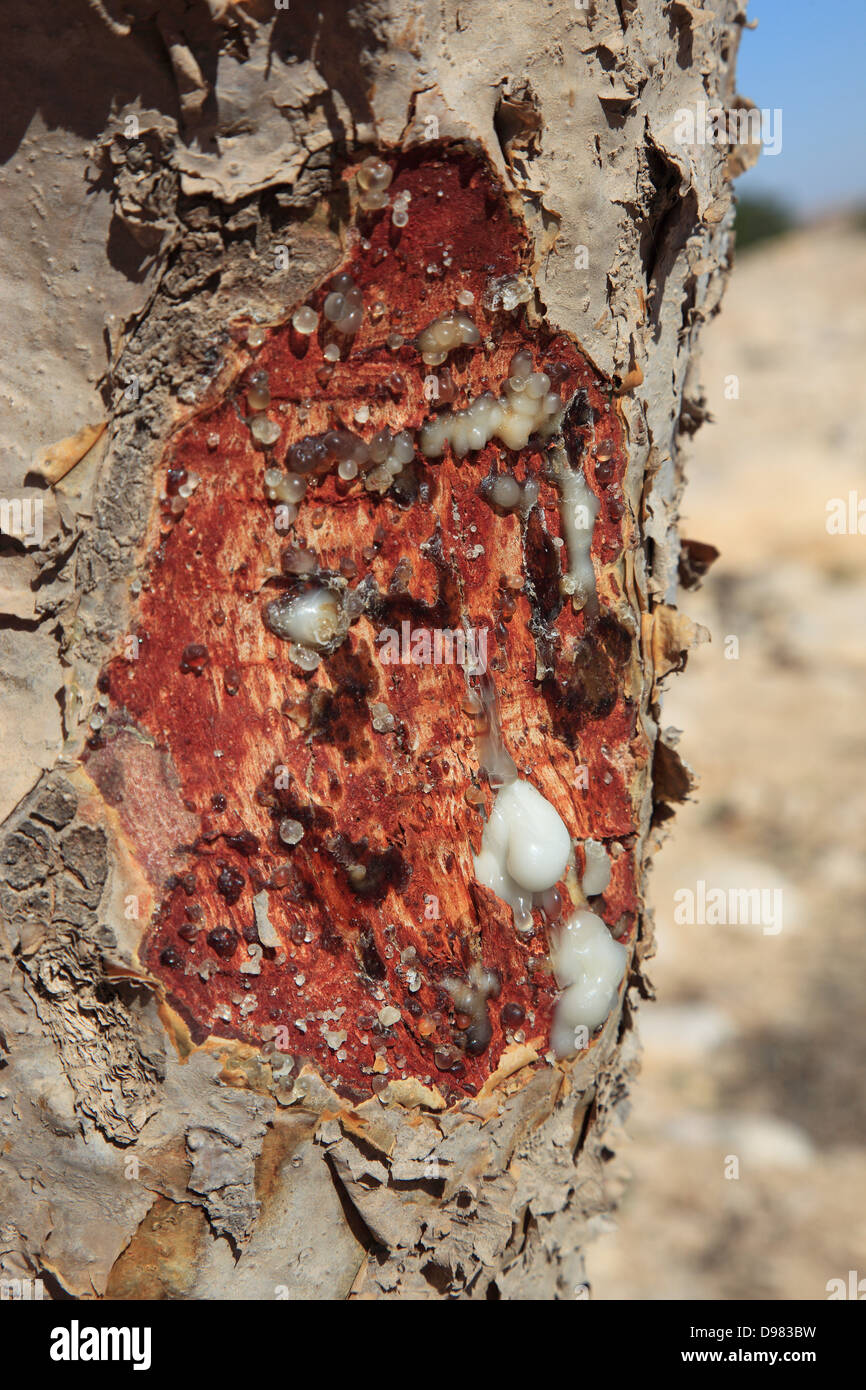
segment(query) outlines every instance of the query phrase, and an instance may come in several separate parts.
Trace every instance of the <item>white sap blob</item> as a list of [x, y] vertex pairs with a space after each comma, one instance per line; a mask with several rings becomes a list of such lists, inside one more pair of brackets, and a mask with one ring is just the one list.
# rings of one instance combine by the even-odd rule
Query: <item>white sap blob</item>
[[562, 577], [561, 585], [563, 592], [570, 594], [575, 608], [583, 608], [596, 599], [596, 580], [590, 553], [594, 526], [600, 503], [588, 486], [582, 473], [573, 471], [563, 449], [552, 448], [550, 452], [551, 461], [555, 471], [561, 498], [561, 513], [568, 555], [568, 568]]
[[319, 585], [294, 598], [280, 598], [267, 605], [265, 619], [268, 627], [274, 634], [284, 640], [315, 651], [325, 648], [338, 636], [343, 635], [347, 627], [338, 596], [332, 590]]
[[304, 305], [296, 309], [292, 316], [292, 324], [296, 331], [305, 336], [312, 334], [317, 328], [319, 315], [309, 306]]
[[574, 913], [564, 924], [556, 936], [551, 955], [557, 982], [564, 991], [557, 1002], [551, 1034], [552, 1047], [559, 1058], [573, 1055], [584, 1046], [576, 1036], [576, 1030], [584, 1028], [590, 1033], [605, 1020], [615, 1003], [618, 989], [625, 972], [628, 953], [625, 947], [613, 939], [606, 924], [594, 913], [585, 910]]
[[544, 373], [512, 376], [505, 382], [505, 394], [497, 400], [489, 391], [476, 398], [464, 409], [444, 413], [423, 426], [419, 435], [419, 448], [426, 458], [439, 458], [449, 443], [456, 458], [463, 458], [468, 452], [480, 450], [495, 436], [508, 448], [516, 451], [525, 447], [533, 433], [547, 439], [560, 430], [562, 419], [562, 401], [556, 392], [550, 390], [550, 378]]
[[249, 425], [250, 431], [256, 442], [264, 446], [269, 447], [276, 443], [281, 433], [279, 425], [261, 413], [251, 418]]
[[503, 473], [494, 478], [490, 488], [490, 498], [499, 507], [508, 510], [517, 506], [521, 499], [522, 490], [518, 481], [511, 474]]
[[467, 315], [456, 311], [449, 311], [437, 317], [418, 335], [417, 346], [422, 355], [422, 360], [428, 365], [439, 365], [444, 361], [450, 351], [463, 346], [479, 344], [480, 340], [479, 330]]
[[554, 808], [530, 783], [518, 778], [510, 782], [498, 791], [487, 823], [483, 831], [481, 852], [473, 859], [476, 879], [511, 906], [517, 928], [525, 930], [530, 926], [533, 898], [554, 886], [562, 877], [572, 852], [571, 838], [564, 823]]
[[302, 500], [306, 493], [307, 487], [307, 479], [290, 473], [285, 475], [280, 469], [267, 469], [264, 475], [264, 491], [268, 500], [287, 504], [296, 505]]
[[411, 193], [407, 190], [405, 190], [395, 196], [392, 209], [392, 222], [394, 226], [401, 227], [408, 225], [409, 217], [409, 204], [411, 200]]
[[359, 193], [359, 203], [364, 210], [374, 210], [382, 208], [388, 201], [387, 190], [393, 178], [393, 172], [389, 165], [376, 156], [370, 156], [354, 171]]
[[415, 447], [412, 435], [409, 431], [404, 430], [392, 435], [389, 430], [383, 429], [373, 436], [369, 445], [369, 456], [375, 465], [364, 476], [364, 486], [367, 491], [384, 494], [414, 457]]
[[[349, 335], [356, 334], [363, 319], [364, 308], [362, 292], [348, 272], [342, 272], [333, 279], [331, 292], [324, 299], [323, 312], [325, 319], [332, 323], [339, 332]], [[324, 353], [326, 360], [339, 360], [339, 348], [336, 357], [329, 356], [327, 348]]]
[[483, 493], [490, 504], [504, 512], [519, 511], [526, 514], [537, 504], [539, 493], [539, 484], [535, 479], [529, 478], [522, 486], [511, 473], [500, 473], [483, 485]]
[[251, 411], [256, 412], [266, 411], [271, 402], [271, 398], [267, 375], [264, 371], [255, 373], [251, 379], [247, 392], [247, 402]]
[[488, 281], [482, 299], [484, 306], [492, 311], [504, 310], [509, 312], [530, 301], [533, 296], [533, 288], [531, 283], [526, 277], [508, 275]]
[[586, 867], [581, 884], [582, 890], [587, 897], [603, 893], [608, 887], [611, 877], [611, 863], [603, 843], [589, 838], [584, 843], [584, 848], [586, 860]]
[[488, 998], [497, 998], [501, 990], [501, 979], [498, 972], [485, 968], [482, 963], [475, 962], [470, 966], [467, 981], [446, 977], [442, 979], [441, 985], [451, 996], [458, 1011], [469, 1015], [472, 1021], [465, 1034], [466, 1048], [470, 1055], [478, 1055], [486, 1049], [492, 1037], [492, 1028], [488, 1014], [487, 1004]]

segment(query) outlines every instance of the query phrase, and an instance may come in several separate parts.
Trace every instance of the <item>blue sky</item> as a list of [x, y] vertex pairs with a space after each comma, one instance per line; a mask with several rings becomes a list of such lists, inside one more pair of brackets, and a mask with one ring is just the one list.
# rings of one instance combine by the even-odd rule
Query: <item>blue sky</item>
[[759, 20], [758, 29], [743, 32], [738, 61], [738, 91], [762, 108], [782, 108], [782, 150], [774, 157], [762, 156], [755, 168], [737, 181], [739, 194], [772, 193], [800, 213], [809, 214], [851, 202], [866, 202], [866, 76], [866, 0], [749, 0], [748, 17]]

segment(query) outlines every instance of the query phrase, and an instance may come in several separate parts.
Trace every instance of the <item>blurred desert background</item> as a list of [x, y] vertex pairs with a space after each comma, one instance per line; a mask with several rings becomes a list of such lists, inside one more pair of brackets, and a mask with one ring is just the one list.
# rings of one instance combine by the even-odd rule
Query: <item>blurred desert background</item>
[[[826, 1299], [828, 1279], [866, 1276], [866, 933], [866, 780], [866, 534], [827, 534], [827, 501], [866, 496], [866, 221], [853, 215], [821, 218], [740, 252], [720, 316], [704, 329], [703, 379], [712, 416], [691, 442], [681, 534], [716, 545], [721, 553], [698, 592], [681, 592], [680, 607], [711, 631], [712, 642], [694, 649], [685, 674], [669, 678], [663, 723], [683, 730], [679, 748], [701, 781], [692, 801], [679, 809], [671, 836], [656, 860], [650, 887], [659, 943], [651, 971], [658, 1002], [642, 1004], [638, 1020], [645, 1056], [626, 1133], [618, 1134], [610, 1173], [622, 1190], [619, 1214], [590, 1249], [588, 1269], [594, 1299]], [[674, 893], [702, 879], [711, 887], [782, 889], [783, 927], [773, 936], [756, 926], [676, 925]]]

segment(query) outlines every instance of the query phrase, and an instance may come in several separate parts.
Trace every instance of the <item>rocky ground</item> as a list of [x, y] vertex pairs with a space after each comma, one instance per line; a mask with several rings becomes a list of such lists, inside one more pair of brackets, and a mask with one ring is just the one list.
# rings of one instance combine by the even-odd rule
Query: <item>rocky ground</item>
[[[745, 253], [738, 262], [721, 316], [706, 330], [703, 378], [714, 420], [695, 437], [683, 510], [683, 535], [714, 543], [722, 553], [700, 593], [683, 595], [681, 606], [711, 631], [713, 641], [693, 652], [686, 674], [670, 681], [664, 721], [685, 731], [679, 748], [701, 778], [700, 790], [678, 815], [673, 834], [657, 860], [652, 884], [659, 946], [653, 972], [658, 1000], [640, 1011], [645, 1064], [629, 1126], [612, 1164], [624, 1181], [621, 1211], [589, 1257], [593, 1296], [602, 1299], [824, 1299], [832, 1278], [866, 1277], [866, 1090], [866, 937], [864, 930], [866, 607], [866, 535], [827, 533], [827, 503], [855, 491], [866, 499], [866, 403], [860, 370], [866, 363], [866, 235], [841, 221], [829, 221]], [[674, 895], [703, 879], [709, 888], [781, 890], [782, 926], [676, 924]]]

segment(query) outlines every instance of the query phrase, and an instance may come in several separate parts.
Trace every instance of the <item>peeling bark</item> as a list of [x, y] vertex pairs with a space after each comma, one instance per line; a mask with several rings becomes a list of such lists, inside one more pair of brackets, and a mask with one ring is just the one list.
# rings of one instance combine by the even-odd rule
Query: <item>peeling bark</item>
[[[71, 32], [60, 56], [35, 12], [9, 20], [17, 87], [6, 186], [18, 222], [8, 283], [22, 306], [7, 413], [15, 445], [3, 494], [43, 502], [41, 543], [5, 537], [0, 721], [19, 730], [3, 807], [0, 957], [0, 1200], [4, 1209], [3, 1276], [42, 1276], [76, 1298], [573, 1298], [585, 1288], [582, 1249], [615, 1200], [603, 1173], [635, 1067], [634, 1011], [653, 944], [644, 877], [662, 825], [693, 783], [660, 719], [661, 684], [703, 634], [676, 609], [677, 578], [693, 587], [715, 552], [676, 536], [682, 442], [702, 421], [696, 345], [702, 322], [718, 310], [731, 248], [731, 178], [754, 152], [677, 143], [674, 113], [701, 101], [736, 107], [733, 68], [744, 14], [737, 4], [512, 4], [506, 26], [494, 5], [374, 2], [294, 8], [131, 2], [68, 6]], [[376, 653], [383, 628], [490, 626], [504, 744], [578, 840], [600, 840], [612, 854], [612, 883], [591, 904], [630, 953], [618, 1004], [578, 1057], [556, 1061], [548, 1037], [557, 991], [548, 961], [549, 922], [517, 934], [505, 903], [474, 880], [473, 863], [491, 801], [459, 666], [383, 666]], [[288, 538], [314, 558], [306, 580], [287, 570], [261, 474], [303, 435], [335, 427], [416, 431], [433, 414], [414, 338], [467, 291], [482, 344], [451, 357], [459, 404], [503, 385], [516, 349], [553, 368], [564, 411], [555, 460], [544, 441], [414, 462], [389, 489], [324, 475], [301, 505]], [[338, 593], [363, 592], [345, 639], [304, 674], [262, 620], [266, 601], [300, 592], [311, 575]], [[579, 471], [597, 504], [591, 552], [598, 601], [571, 602], [562, 480]], [[485, 1049], [467, 1048], [445, 982], [477, 963], [500, 973]], [[362, 287], [368, 316], [333, 368], [323, 358], [322, 301], [341, 270]], [[408, 224], [358, 205], [357, 165], [375, 152], [392, 168], [391, 200], [410, 194]], [[539, 491], [531, 510], [501, 514], [485, 491], [504, 462]], [[251, 434], [249, 392], [265, 370], [279, 436], [263, 449]], [[318, 334], [299, 335], [291, 314], [305, 303], [321, 314]], [[580, 904], [581, 851], [563, 890]], [[279, 838], [284, 817], [304, 830], [293, 848]], [[191, 472], [201, 480], [184, 506], [172, 503]]]

